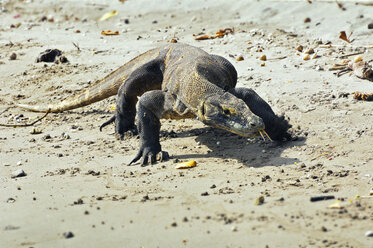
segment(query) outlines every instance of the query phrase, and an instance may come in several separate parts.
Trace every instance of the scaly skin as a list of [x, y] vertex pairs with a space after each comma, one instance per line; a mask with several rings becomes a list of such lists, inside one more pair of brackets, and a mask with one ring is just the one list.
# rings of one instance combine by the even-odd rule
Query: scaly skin
[[[237, 73], [233, 66], [225, 59], [216, 55], [211, 55], [198, 48], [182, 44], [170, 44], [159, 48], [151, 50], [135, 58], [101, 80], [84, 92], [57, 105], [39, 106], [18, 105], [22, 107], [34, 111], [45, 112], [49, 110], [53, 112], [59, 112], [84, 106], [104, 99], [117, 93], [117, 103], [115, 115], [108, 121], [101, 125], [100, 129], [115, 121], [115, 131], [118, 138], [123, 139], [125, 133], [139, 131], [141, 144], [139, 152], [131, 163], [141, 159], [140, 164], [153, 163], [157, 157], [161, 160], [168, 158], [167, 152], [163, 152], [159, 141], [160, 119], [165, 118], [179, 119], [188, 118], [197, 118], [207, 125], [219, 128], [247, 137], [257, 137], [260, 130], [266, 130], [271, 138], [277, 140], [290, 139], [288, 131], [290, 126], [284, 118], [276, 116], [268, 104], [252, 90], [243, 88], [235, 88], [237, 81]], [[135, 120], [136, 115], [138, 123], [136, 129]]]
[[117, 94], [119, 88], [128, 77], [138, 66], [142, 64], [142, 61], [150, 61], [158, 56], [158, 49], [153, 49], [146, 52], [131, 60], [103, 78], [97, 81], [87, 89], [83, 92], [77, 95], [71, 97], [57, 104], [53, 104], [47, 105], [36, 106], [24, 104], [16, 104], [18, 107], [32, 111], [37, 112], [47, 112], [48, 110], [52, 113], [61, 112], [78, 108], [83, 107], [102, 100]]

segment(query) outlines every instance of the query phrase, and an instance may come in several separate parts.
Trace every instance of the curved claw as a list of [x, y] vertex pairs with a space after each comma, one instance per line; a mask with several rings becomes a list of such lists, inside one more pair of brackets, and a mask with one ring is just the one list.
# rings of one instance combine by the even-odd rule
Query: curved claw
[[153, 164], [157, 161], [163, 162], [169, 159], [169, 155], [168, 152], [164, 151], [161, 151], [155, 155], [151, 152], [146, 152], [142, 149], [140, 149], [140, 150], [133, 160], [127, 165], [129, 166], [139, 160], [140, 160], [140, 164], [141, 166], [145, 166], [149, 164]]
[[114, 122], [116, 118], [115, 114], [114, 116], [113, 116], [107, 121], [102, 124], [99, 128], [100, 132], [101, 132], [104, 127]]

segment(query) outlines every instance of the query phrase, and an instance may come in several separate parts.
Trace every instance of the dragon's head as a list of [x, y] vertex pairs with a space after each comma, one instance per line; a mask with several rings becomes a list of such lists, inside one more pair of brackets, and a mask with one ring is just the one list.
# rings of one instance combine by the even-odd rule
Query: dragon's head
[[208, 97], [203, 101], [201, 103], [198, 108], [198, 116], [201, 121], [207, 125], [226, 130], [241, 136], [250, 137], [257, 137], [265, 127], [263, 120], [252, 112], [242, 99], [240, 99], [227, 92], [220, 94], [214, 94]]

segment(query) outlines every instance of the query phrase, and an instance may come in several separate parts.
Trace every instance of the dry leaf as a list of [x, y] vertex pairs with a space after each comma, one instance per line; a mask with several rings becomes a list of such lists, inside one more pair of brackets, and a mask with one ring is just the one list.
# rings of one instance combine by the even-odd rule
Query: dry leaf
[[373, 101], [373, 93], [369, 93], [365, 94], [360, 92], [355, 92], [354, 95], [354, 99], [359, 100], [369, 101]]
[[203, 35], [196, 37], [195, 36], [195, 40], [201, 40], [212, 39], [225, 36], [225, 35], [229, 34], [233, 34], [234, 32], [232, 28], [225, 28], [227, 29], [222, 29], [215, 33], [217, 34], [213, 35]]
[[118, 14], [116, 10], [110, 12], [108, 12], [103, 15], [99, 20], [100, 21], [104, 21], [111, 18], [112, 17]]
[[203, 35], [201, 36], [195, 37], [195, 40], [202, 40], [211, 39], [211, 36], [207, 35]]
[[341, 31], [339, 37], [341, 39], [349, 43], [351, 43], [351, 42], [348, 38], [345, 31]]
[[104, 35], [119, 35], [119, 31], [114, 31], [108, 30], [106, 31], [102, 31], [101, 34]]
[[197, 165], [196, 161], [187, 161], [189, 162], [184, 162], [180, 163], [176, 166], [174, 167], [177, 169], [188, 169], [196, 166]]

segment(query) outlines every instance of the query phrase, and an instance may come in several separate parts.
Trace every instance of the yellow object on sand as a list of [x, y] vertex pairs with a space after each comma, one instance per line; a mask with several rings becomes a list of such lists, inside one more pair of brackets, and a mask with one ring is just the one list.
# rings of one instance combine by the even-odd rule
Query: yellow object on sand
[[196, 161], [187, 161], [189, 162], [184, 162], [180, 163], [176, 166], [174, 167], [177, 169], [188, 169], [196, 166], [197, 165]]
[[118, 14], [116, 10], [110, 12], [108, 12], [103, 15], [99, 20], [100, 21], [104, 21], [111, 18], [112, 17]]

